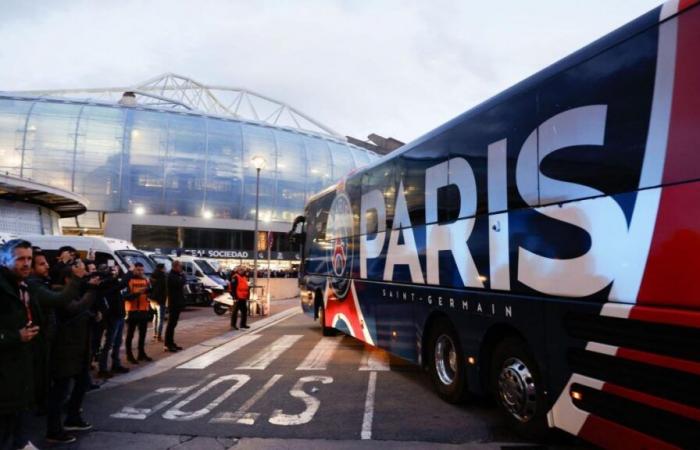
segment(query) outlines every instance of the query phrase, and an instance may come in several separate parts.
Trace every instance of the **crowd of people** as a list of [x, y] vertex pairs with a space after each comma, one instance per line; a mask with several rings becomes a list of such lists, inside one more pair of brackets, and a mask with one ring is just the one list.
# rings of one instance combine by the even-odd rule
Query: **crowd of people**
[[[90, 430], [93, 426], [82, 416], [82, 402], [87, 391], [100, 386], [92, 381], [91, 366], [96, 363], [97, 377], [107, 379], [130, 370], [122, 362], [120, 355], [125, 327], [126, 335], [124, 342], [126, 360], [133, 364], [152, 361], [145, 348], [149, 321], [153, 320], [153, 339], [163, 343], [165, 352], [176, 352], [183, 349], [175, 342], [175, 329], [185, 304], [183, 289], [186, 281], [181, 264], [176, 260], [167, 274], [163, 265], [158, 265], [154, 273], [147, 277], [142, 264], [137, 262], [124, 274], [116, 264], [96, 264], [92, 261], [82, 261], [72, 247], [62, 247], [54, 261], [50, 261], [46, 254], [26, 240], [16, 239], [6, 242], [0, 249], [0, 450], [29, 449], [37, 448], [29, 441], [27, 426], [29, 415], [46, 415], [46, 441], [53, 444], [71, 443], [77, 439], [73, 432]], [[135, 334], [139, 335], [134, 354], [133, 339]]]

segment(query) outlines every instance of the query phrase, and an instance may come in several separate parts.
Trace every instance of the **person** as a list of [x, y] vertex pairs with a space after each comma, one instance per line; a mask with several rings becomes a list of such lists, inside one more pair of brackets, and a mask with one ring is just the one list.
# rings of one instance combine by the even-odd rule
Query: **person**
[[169, 316], [165, 336], [165, 342], [164, 351], [175, 352], [184, 348], [176, 344], [174, 339], [175, 329], [179, 320], [179, 316], [185, 305], [184, 292], [184, 287], [186, 283], [186, 278], [183, 272], [182, 263], [177, 260], [173, 262], [171, 270], [168, 275], [167, 282], [167, 292]]
[[69, 304], [72, 299], [79, 295], [81, 278], [85, 275], [85, 267], [73, 265], [72, 269], [73, 275], [62, 291], [55, 291], [51, 289], [50, 267], [46, 256], [39, 247], [32, 247], [32, 270], [30, 276], [26, 279], [29, 287], [30, 297], [39, 304], [42, 314], [42, 321], [39, 325], [44, 341], [44, 355], [38, 355], [35, 364], [36, 370], [37, 402], [37, 406], [40, 412], [45, 413], [47, 406], [49, 387], [48, 365], [49, 365], [52, 344], [56, 334], [57, 326], [55, 308], [63, 307]]
[[[118, 265], [113, 265], [110, 269], [109, 266], [99, 268], [102, 271], [111, 271], [112, 276], [103, 280], [101, 287], [103, 294], [107, 304], [107, 309], [104, 315], [105, 329], [104, 340], [98, 353], [98, 377], [105, 379], [111, 378], [115, 374], [129, 373], [129, 369], [123, 366], [120, 359], [120, 352], [123, 334], [125, 314], [125, 310], [124, 301], [120, 291], [127, 285], [120, 276], [120, 271]], [[111, 370], [108, 370], [108, 361], [110, 358], [110, 349], [111, 351]]]
[[42, 352], [40, 330], [38, 325], [42, 320], [40, 306], [29, 296], [29, 288], [26, 281], [31, 272], [32, 250], [30, 242], [16, 239], [6, 242], [0, 251], [0, 380], [0, 449], [16, 449], [30, 446], [25, 430], [26, 416], [35, 405], [36, 387], [34, 382], [26, 382], [35, 379], [35, 355]]
[[167, 283], [165, 271], [165, 265], [159, 262], [151, 276], [150, 281], [152, 287], [152, 291], [150, 297], [150, 302], [151, 308], [155, 311], [153, 324], [154, 332], [153, 339], [161, 343], [164, 323], [167, 293]]
[[247, 277], [245, 276], [246, 272], [244, 267], [240, 266], [232, 278], [231, 283], [231, 292], [234, 297], [235, 301], [231, 316], [231, 328], [235, 329], [239, 329], [236, 325], [239, 310], [241, 314], [240, 327], [243, 328], [250, 328], [247, 326], [248, 304], [248, 300], [250, 296], [250, 290]]
[[64, 268], [71, 265], [78, 257], [77, 250], [70, 246], [61, 246], [58, 251], [57, 261], [51, 265], [50, 271], [51, 285], [54, 286], [59, 286], [63, 284], [62, 275]]
[[[82, 403], [90, 384], [89, 370], [90, 356], [90, 331], [91, 309], [96, 297], [96, 290], [100, 282], [99, 277], [93, 276], [85, 279], [80, 294], [67, 305], [55, 308], [57, 326], [50, 357], [50, 368], [51, 382], [48, 397], [46, 441], [50, 443], [69, 443], [75, 441], [75, 437], [66, 431], [86, 431], [92, 429], [92, 425], [82, 418]], [[66, 284], [70, 282], [73, 268], [66, 264], [63, 269], [63, 279]], [[84, 265], [78, 258], [71, 265]], [[64, 405], [66, 414], [65, 421], [61, 421]], [[66, 397], [70, 398], [65, 402]]]
[[[128, 361], [133, 364], [137, 364], [141, 361], [153, 361], [145, 352], [145, 341], [148, 323], [148, 311], [150, 306], [148, 300], [148, 294], [150, 290], [150, 285], [149, 280], [145, 278], [144, 271], [144, 267], [142, 263], [136, 262], [133, 267], [132, 275], [127, 281], [127, 293], [125, 300], [127, 331], [125, 346]], [[139, 332], [138, 341], [138, 354], [135, 359], [132, 350], [132, 343], [134, 334], [137, 327]]]

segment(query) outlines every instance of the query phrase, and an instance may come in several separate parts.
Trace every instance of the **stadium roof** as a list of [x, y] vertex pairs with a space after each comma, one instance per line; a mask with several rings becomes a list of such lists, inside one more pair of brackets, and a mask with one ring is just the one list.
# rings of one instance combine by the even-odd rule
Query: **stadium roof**
[[285, 103], [244, 88], [204, 84], [187, 77], [171, 73], [167, 73], [131, 86], [96, 88], [47, 90], [13, 91], [16, 94], [37, 96], [64, 97], [79, 99], [116, 102], [121, 101], [125, 93], [134, 93], [136, 105], [164, 107], [240, 119], [248, 120], [315, 133], [322, 134], [345, 140], [343, 136], [327, 126]]
[[61, 218], [77, 216], [85, 212], [89, 203], [86, 198], [78, 194], [34, 181], [29, 179], [17, 177], [7, 174], [0, 174], [0, 199], [11, 201], [18, 201], [40, 205], [55, 211]]

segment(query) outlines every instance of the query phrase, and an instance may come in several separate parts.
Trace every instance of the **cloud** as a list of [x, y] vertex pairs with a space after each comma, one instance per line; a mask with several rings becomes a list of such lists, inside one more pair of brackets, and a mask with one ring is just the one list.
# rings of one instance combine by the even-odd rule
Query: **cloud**
[[11, 90], [113, 86], [129, 85], [165, 72], [181, 73], [206, 83], [245, 87], [288, 103], [342, 133], [362, 137], [373, 132], [409, 141], [660, 3], [656, 0], [608, 2], [598, 0], [577, 4], [569, 2], [451, 2], [440, 0], [432, 2], [387, 0], [382, 2], [340, 1], [267, 2], [197, 1], [74, 1], [60, 2], [6, 2], [0, 22], [0, 66], [0, 89]]

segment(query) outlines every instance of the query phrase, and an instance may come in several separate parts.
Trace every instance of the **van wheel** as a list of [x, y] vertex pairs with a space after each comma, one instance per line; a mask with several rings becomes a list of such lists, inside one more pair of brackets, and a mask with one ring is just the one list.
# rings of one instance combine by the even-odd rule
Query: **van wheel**
[[326, 321], [326, 315], [324, 306], [321, 303], [318, 307], [318, 318], [321, 328], [323, 336], [334, 336], [335, 334], [334, 329], [325, 325]]
[[228, 308], [221, 304], [217, 302], [215, 302], [213, 306], [213, 311], [214, 309], [215, 314], [220, 316], [225, 314], [227, 312]]
[[466, 368], [463, 354], [458, 336], [449, 322], [443, 319], [438, 321], [434, 326], [428, 340], [428, 366], [432, 381], [438, 395], [449, 403], [458, 403], [464, 401], [468, 397], [466, 374]]
[[505, 339], [496, 346], [493, 353], [490, 375], [490, 384], [500, 409], [510, 427], [522, 436], [534, 439], [541, 439], [546, 437], [548, 429], [546, 422], [546, 405], [543, 385], [539, 369], [526, 344], [522, 339], [510, 337]]

